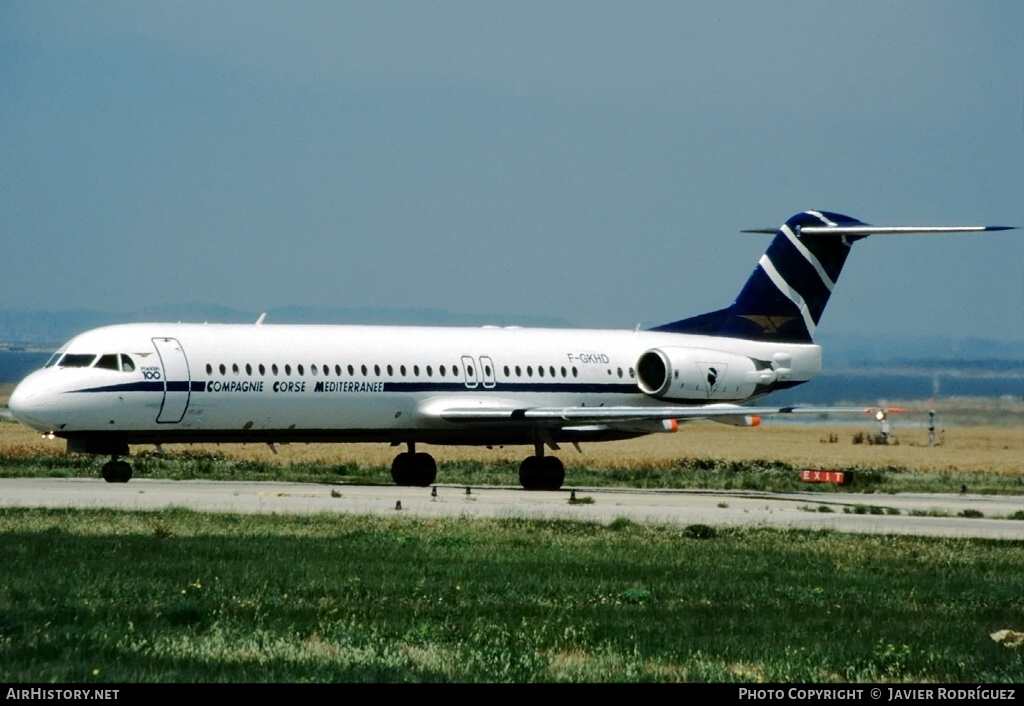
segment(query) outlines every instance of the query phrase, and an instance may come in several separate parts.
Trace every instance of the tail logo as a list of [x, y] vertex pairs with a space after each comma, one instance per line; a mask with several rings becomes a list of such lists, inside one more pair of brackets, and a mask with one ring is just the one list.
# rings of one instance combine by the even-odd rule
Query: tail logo
[[755, 315], [742, 315], [740, 318], [746, 319], [761, 327], [764, 334], [778, 334], [780, 328], [784, 326], [788, 323], [796, 319], [796, 317]]

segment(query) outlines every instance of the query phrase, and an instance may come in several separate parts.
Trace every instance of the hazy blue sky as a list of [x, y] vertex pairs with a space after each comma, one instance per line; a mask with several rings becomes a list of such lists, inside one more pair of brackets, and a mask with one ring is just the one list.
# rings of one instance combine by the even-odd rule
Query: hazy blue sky
[[[38, 2], [3, 0], [0, 4], [0, 218], [3, 308], [129, 311], [161, 303], [207, 302], [255, 311], [287, 305], [434, 308], [507, 317], [525, 314], [560, 316], [578, 326], [654, 325], [731, 303], [770, 239], [737, 231], [776, 225], [807, 207], [834, 210], [877, 224], [1024, 224], [1024, 2], [863, 2]], [[1024, 231], [1009, 234], [875, 238], [857, 245], [818, 330], [835, 333], [930, 333], [1024, 340]]]

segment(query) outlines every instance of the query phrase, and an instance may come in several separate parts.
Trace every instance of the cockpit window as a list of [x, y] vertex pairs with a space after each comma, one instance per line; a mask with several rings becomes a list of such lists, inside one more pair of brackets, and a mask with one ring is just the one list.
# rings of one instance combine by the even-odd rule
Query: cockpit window
[[52, 355], [49, 359], [44, 367], [49, 368], [57, 365], [59, 361], [66, 351], [69, 345], [70, 344], [65, 344]]
[[98, 356], [94, 354], [64, 354], [62, 357], [59, 351], [47, 364], [47, 367], [57, 366], [64, 368], [79, 368], [94, 367], [98, 369], [103, 369], [126, 372], [133, 372], [137, 369], [134, 361], [128, 354], [105, 354]]
[[115, 371], [119, 369], [118, 362], [118, 358], [117, 354], [106, 354], [101, 356], [95, 365], [96, 368], [107, 369]]
[[68, 353], [61, 358], [58, 367], [78, 368], [89, 367], [96, 358], [96, 354], [74, 354]]

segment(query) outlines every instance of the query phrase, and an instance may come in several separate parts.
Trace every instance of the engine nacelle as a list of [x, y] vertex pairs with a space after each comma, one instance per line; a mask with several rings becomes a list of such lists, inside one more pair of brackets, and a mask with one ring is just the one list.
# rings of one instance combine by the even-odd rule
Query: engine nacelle
[[659, 398], [690, 400], [743, 400], [753, 394], [758, 385], [771, 385], [778, 377], [769, 363], [754, 360], [746, 356], [713, 350], [681, 347], [662, 347], [648, 350], [639, 357], [636, 365], [638, 385], [644, 393]]

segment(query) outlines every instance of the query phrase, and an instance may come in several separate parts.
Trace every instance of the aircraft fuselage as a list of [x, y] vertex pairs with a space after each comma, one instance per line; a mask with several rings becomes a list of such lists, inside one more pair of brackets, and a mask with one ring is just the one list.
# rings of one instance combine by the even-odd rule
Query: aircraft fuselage
[[[820, 370], [820, 348], [813, 344], [787, 344], [659, 332], [557, 329], [187, 324], [129, 324], [92, 330], [73, 339], [43, 368], [22, 381], [10, 403], [17, 417], [37, 430], [69, 439], [75, 451], [118, 443], [346, 441], [416, 442], [487, 445], [536, 443], [535, 423], [503, 420], [499, 423], [448, 421], [441, 413], [450, 408], [646, 407], [737, 403], [811, 379]], [[623, 438], [648, 431], [621, 423], [551, 429], [551, 440]]]

